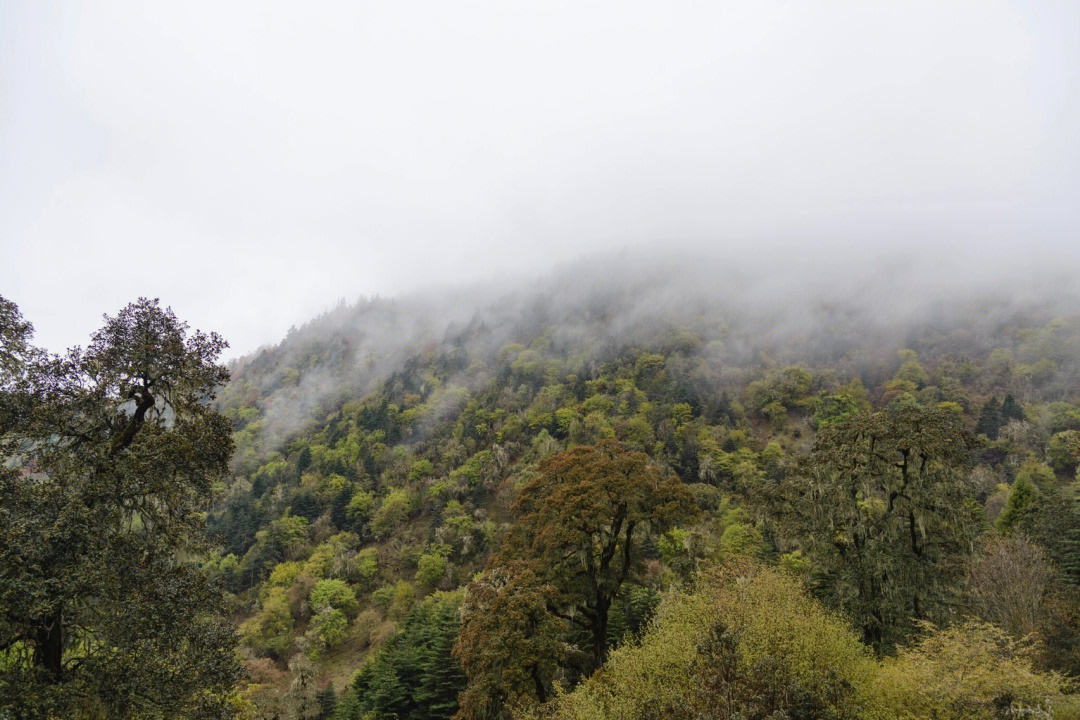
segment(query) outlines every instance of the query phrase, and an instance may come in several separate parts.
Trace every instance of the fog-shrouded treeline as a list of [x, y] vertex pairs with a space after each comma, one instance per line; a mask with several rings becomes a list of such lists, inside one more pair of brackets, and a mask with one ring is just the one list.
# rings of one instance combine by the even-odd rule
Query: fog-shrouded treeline
[[[230, 592], [249, 672], [241, 703], [255, 718], [289, 711], [327, 717], [641, 716], [650, 701], [658, 718], [720, 711], [701, 687], [728, 688], [726, 716], [763, 717], [933, 716], [954, 705], [981, 718], [1018, 708], [1071, 718], [1070, 679], [1080, 672], [1080, 610], [1073, 587], [1080, 578], [1080, 517], [1073, 503], [1080, 444], [1080, 316], [1065, 268], [981, 258], [935, 257], [932, 251], [886, 258], [856, 251], [842, 263], [780, 249], [764, 260], [661, 254], [588, 257], [535, 280], [345, 303], [293, 331], [279, 344], [235, 361], [218, 403], [234, 424], [234, 471], [207, 506], [209, 527], [220, 545], [204, 565]], [[617, 546], [628, 565], [615, 581], [563, 576], [528, 523], [574, 526], [576, 519], [527, 512], [525, 500], [569, 465], [561, 453], [607, 442], [677, 480], [692, 502], [663, 522], [647, 508]], [[922, 454], [921, 475], [890, 486], [895, 464], [880, 447]], [[961, 661], [979, 669], [980, 681], [896, 681], [918, 671], [944, 678]], [[826, 487], [854, 467], [870, 468], [853, 483], [850, 509]], [[597, 534], [574, 540], [580, 562], [615, 522], [599, 512]], [[750, 617], [732, 594], [745, 592], [774, 616]], [[690, 609], [710, 597], [715, 618], [699, 628]], [[801, 632], [820, 633], [821, 650], [793, 646]], [[665, 676], [671, 662], [694, 668], [688, 680]], [[785, 687], [784, 698], [763, 699], [762, 687]], [[735, 591], [728, 585], [739, 572], [754, 587]], [[800, 675], [808, 664], [824, 667], [822, 677]], [[574, 504], [556, 493], [550, 504]]]
[[[826, 255], [778, 246], [715, 257], [671, 251], [589, 256], [541, 277], [344, 303], [292, 331], [279, 343], [228, 363], [229, 381], [174, 411], [158, 404], [144, 462], [169, 462], [159, 448], [175, 433], [178, 459], [228, 445], [187, 440], [186, 412], [233, 441], [231, 465], [199, 477], [199, 492], [184, 490], [184, 530], [162, 540], [161, 566], [199, 576], [233, 622], [243, 677], [216, 671], [213, 711], [248, 718], [933, 718], [1080, 717], [1080, 481], [1080, 298], [1069, 263], [1011, 259], [987, 250], [960, 257], [927, 247], [890, 255], [854, 248]], [[136, 464], [114, 471], [125, 425], [113, 422], [89, 466], [76, 431], [64, 461], [110, 488], [118, 471], [140, 489]], [[33, 427], [37, 440], [12, 442], [1, 479], [33, 500], [50, 470], [18, 464], [56, 442], [55, 430]], [[70, 367], [107, 380], [120, 347], [146, 353], [141, 334], [116, 331], [95, 338], [95, 353], [71, 355]], [[117, 543], [152, 536], [155, 528], [125, 496], [119, 499]], [[35, 669], [39, 641], [30, 636], [0, 650], [0, 673]], [[16, 429], [28, 372], [6, 366], [2, 410]], [[143, 301], [107, 327], [147, 316], [172, 329], [155, 303]], [[221, 349], [220, 338], [191, 350], [205, 366]], [[226, 668], [228, 633], [213, 636], [214, 657]], [[132, 413], [125, 393], [113, 410], [122, 421]], [[22, 503], [0, 519], [18, 528]], [[41, 417], [64, 417], [63, 402]], [[164, 366], [182, 375], [191, 362]]]

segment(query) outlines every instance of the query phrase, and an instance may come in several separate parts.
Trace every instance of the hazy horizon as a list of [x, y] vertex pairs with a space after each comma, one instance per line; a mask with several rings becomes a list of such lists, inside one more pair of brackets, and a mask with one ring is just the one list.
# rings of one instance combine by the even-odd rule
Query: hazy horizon
[[795, 256], [846, 272], [912, 257], [965, 278], [1014, 278], [1018, 292], [1050, 292], [1030, 285], [1035, 267], [1063, 275], [1080, 264], [1080, 8], [1068, 2], [930, 2], [883, 8], [860, 3], [780, 3], [666, 6], [575, 3], [546, 9], [412, 4], [391, 8], [190, 4], [173, 9], [123, 4], [0, 5], [0, 289], [35, 324], [37, 342], [53, 351], [85, 342], [102, 317], [141, 295], [159, 297], [194, 327], [218, 331], [231, 343], [233, 357], [279, 341], [288, 330], [345, 299], [413, 294], [431, 287], [517, 286], [579, 260], [666, 252], [740, 259], [761, 275]]

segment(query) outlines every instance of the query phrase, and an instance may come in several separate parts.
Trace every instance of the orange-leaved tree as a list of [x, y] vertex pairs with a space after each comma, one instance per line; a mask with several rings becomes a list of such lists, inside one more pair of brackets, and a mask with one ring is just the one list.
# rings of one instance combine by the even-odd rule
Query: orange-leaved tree
[[[614, 441], [605, 441], [596, 445], [577, 447], [542, 461], [539, 475], [524, 487], [512, 509], [514, 521], [499, 550], [489, 563], [487, 574], [514, 572], [545, 588], [543, 600], [544, 621], [533, 615], [530, 621], [551, 630], [556, 619], [575, 629], [561, 638], [559, 664], [566, 667], [566, 678], [598, 668], [607, 657], [608, 618], [613, 603], [645, 568], [644, 543], [649, 536], [661, 534], [691, 516], [696, 507], [688, 490], [676, 476], [661, 469], [646, 456]], [[495, 691], [490, 679], [471, 672], [473, 653], [493, 652], [479, 638], [515, 637], [533, 632], [527, 628], [509, 628], [512, 619], [492, 613], [490, 601], [483, 612], [466, 612], [461, 635], [471, 641], [457, 644], [472, 687], [484, 686]], [[534, 699], [541, 703], [548, 693], [544, 677], [535, 683]], [[478, 699], [465, 693], [461, 717], [473, 717], [470, 709]], [[468, 594], [478, 593], [490, 582], [482, 578], [471, 585]], [[501, 582], [500, 587], [522, 592], [521, 582]], [[508, 659], [528, 666], [532, 659], [518, 655]]]

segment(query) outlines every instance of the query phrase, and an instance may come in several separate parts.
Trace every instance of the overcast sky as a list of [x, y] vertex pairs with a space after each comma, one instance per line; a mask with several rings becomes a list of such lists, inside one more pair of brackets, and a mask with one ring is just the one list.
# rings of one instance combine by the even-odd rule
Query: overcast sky
[[971, 254], [974, 264], [988, 244], [1080, 256], [1080, 2], [857, 2], [547, 3], [266, 3], [56, 4], [0, 0], [0, 293], [18, 303], [44, 345], [54, 350], [84, 342], [101, 317], [140, 295], [159, 296], [194, 326], [221, 331], [239, 353], [268, 342], [341, 298], [396, 294], [436, 284], [479, 281], [507, 272], [525, 275], [597, 250], [669, 243], [711, 248], [779, 240], [835, 250], [835, 240]]

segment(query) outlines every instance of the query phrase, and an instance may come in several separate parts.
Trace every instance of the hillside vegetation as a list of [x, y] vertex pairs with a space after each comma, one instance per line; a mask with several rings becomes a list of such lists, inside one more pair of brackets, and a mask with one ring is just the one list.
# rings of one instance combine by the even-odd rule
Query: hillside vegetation
[[[613, 275], [587, 285], [575, 270], [467, 311], [447, 312], [434, 299], [374, 300], [341, 306], [291, 333], [284, 342], [236, 362], [219, 400], [236, 442], [233, 476], [216, 487], [206, 522], [221, 544], [204, 567], [230, 591], [252, 680], [242, 695], [245, 712], [269, 717], [280, 708], [311, 717], [494, 717], [560, 700], [543, 712], [612, 717], [645, 712], [618, 687], [643, 665], [661, 679], [664, 653], [688, 653], [710, 666], [699, 682], [739, 684], [739, 669], [725, 681], [723, 662], [771, 662], [812, 704], [805, 717], [858, 716], [920, 706], [883, 679], [906, 663], [951, 663], [942, 653], [980, 647], [994, 682], [964, 690], [981, 702], [1048, 706], [1080, 669], [1075, 585], [1080, 578], [1080, 516], [1073, 502], [1080, 447], [1080, 318], [1050, 302], [1014, 302], [992, 288], [895, 303], [856, 302], [859, 287], [772, 296], [769, 284], [739, 285], [737, 273], [687, 291], [647, 273], [616, 265]], [[684, 631], [671, 624], [710, 594], [700, 573], [719, 563], [725, 578], [737, 567], [799, 605], [772, 641], [781, 657], [745, 659], [733, 619]], [[588, 495], [603, 492], [594, 461], [575, 470], [564, 451], [610, 443], [642, 482], [653, 473], [682, 493], [677, 513], [662, 501], [642, 499], [636, 527], [613, 541], [616, 507]], [[803, 679], [794, 637], [822, 623], [838, 647], [826, 680]], [[604, 575], [584, 557], [607, 541], [629, 560], [621, 572]], [[863, 699], [842, 711], [828, 688], [852, 672]], [[761, 707], [724, 700], [748, 717], [769, 717], [779, 706], [742, 687]], [[579, 535], [540, 541], [545, 528], [574, 526], [575, 513], [590, 512]], [[691, 717], [692, 694], [670, 700]], [[587, 488], [569, 497], [566, 477]], [[907, 276], [884, 283], [897, 290], [913, 279]], [[573, 556], [591, 575], [559, 561]], [[911, 473], [895, 469], [910, 453]], [[611, 492], [625, 500], [631, 484]]]
[[29, 324], [4, 300], [0, 432], [3, 447], [0, 682], [11, 717], [479, 718], [933, 718], [1080, 717], [1074, 682], [1080, 675], [1080, 321], [1073, 295], [1047, 280], [1039, 297], [1021, 297], [996, 283], [944, 285], [922, 266], [849, 274], [787, 258], [768, 275], [681, 263], [587, 262], [517, 288], [457, 290], [340, 305], [252, 355], [218, 366], [221, 338], [193, 333], [154, 301], [141, 300], [110, 319], [88, 349], [53, 358], [31, 347]]

